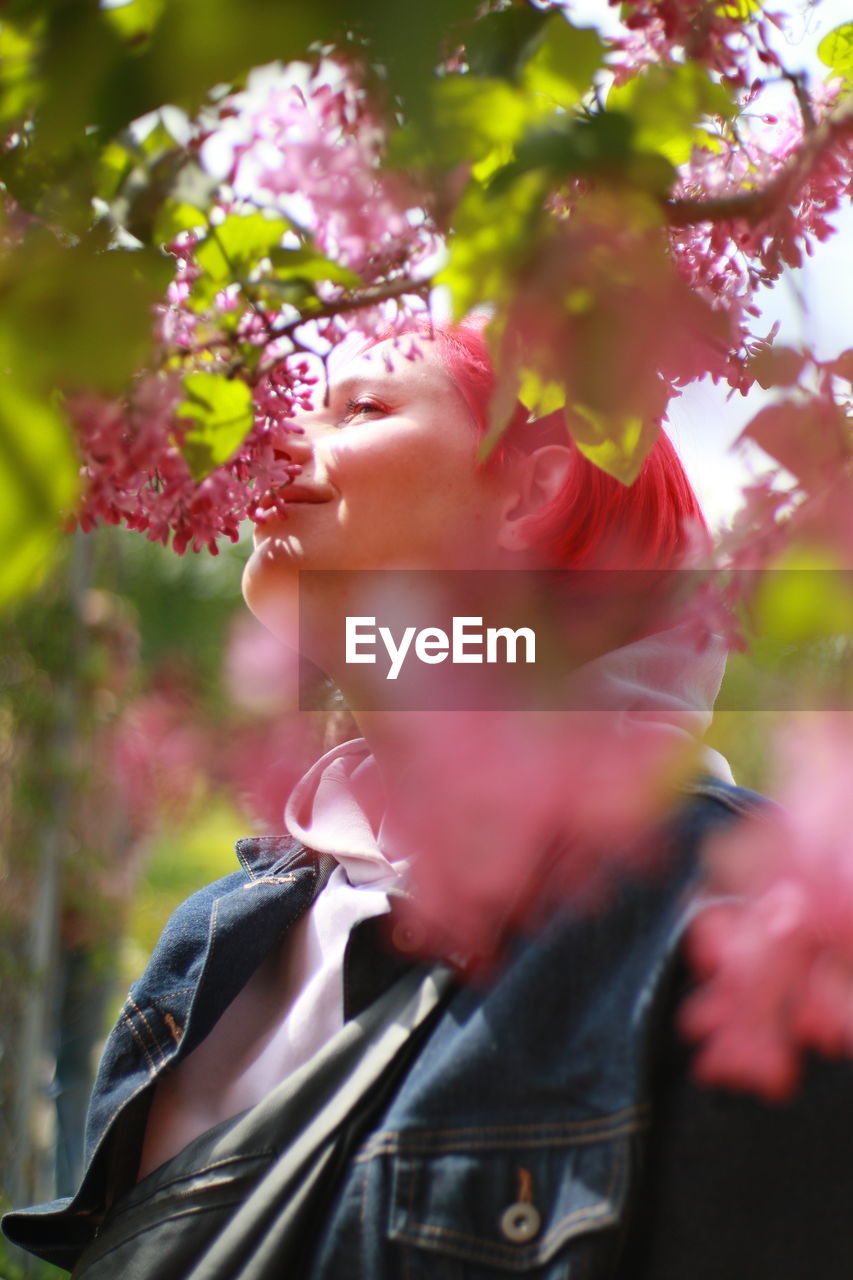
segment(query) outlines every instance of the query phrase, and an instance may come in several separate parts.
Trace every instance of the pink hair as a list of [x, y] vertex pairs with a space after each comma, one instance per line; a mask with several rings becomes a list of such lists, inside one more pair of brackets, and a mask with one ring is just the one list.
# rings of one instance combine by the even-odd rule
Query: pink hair
[[[700, 506], [670, 439], [661, 430], [634, 483], [627, 487], [597, 467], [582, 454], [567, 432], [562, 410], [532, 422], [526, 409], [519, 402], [500, 441], [485, 466], [501, 466], [510, 462], [513, 454], [557, 441], [571, 448], [574, 461], [562, 490], [535, 520], [532, 550], [538, 550], [549, 568], [597, 568], [668, 569], [682, 565], [688, 548], [688, 525], [708, 533]], [[442, 361], [468, 405], [481, 436], [487, 432], [489, 408], [495, 386], [495, 376], [481, 326], [471, 321], [453, 326], [418, 327], [420, 332], [436, 340]]]

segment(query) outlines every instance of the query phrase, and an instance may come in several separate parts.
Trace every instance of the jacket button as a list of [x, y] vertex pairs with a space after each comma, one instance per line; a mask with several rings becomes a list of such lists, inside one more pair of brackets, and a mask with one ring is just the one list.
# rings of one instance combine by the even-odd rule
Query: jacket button
[[423, 949], [426, 939], [425, 930], [416, 924], [397, 922], [394, 926], [392, 932], [392, 943], [397, 950], [404, 953], [410, 953]]
[[500, 1226], [503, 1236], [508, 1240], [514, 1243], [524, 1243], [534, 1238], [537, 1234], [541, 1225], [541, 1216], [533, 1204], [525, 1201], [519, 1201], [506, 1208], [500, 1218]]

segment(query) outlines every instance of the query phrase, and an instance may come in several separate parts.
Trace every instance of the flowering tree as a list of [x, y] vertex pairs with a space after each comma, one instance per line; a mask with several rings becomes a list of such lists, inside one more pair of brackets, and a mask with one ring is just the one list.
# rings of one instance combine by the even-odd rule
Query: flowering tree
[[[457, 318], [484, 302], [492, 308], [488, 336], [500, 374], [494, 405], [494, 436], [518, 398], [536, 415], [562, 407], [567, 429], [585, 456], [627, 485], [635, 478], [674, 396], [706, 374], [743, 394], [756, 382], [776, 394], [745, 430], [786, 472], [784, 487], [769, 478], [753, 486], [720, 549], [721, 586], [703, 597], [699, 626], [718, 625], [721, 597], [766, 611], [766, 583], [734, 574], [809, 557], [826, 567], [847, 568], [853, 528], [852, 349], [826, 362], [808, 350], [780, 347], [760, 328], [755, 296], [832, 232], [831, 216], [849, 198], [853, 173], [853, 23], [835, 29], [820, 45], [827, 78], [814, 83], [786, 68], [780, 34], [786, 19], [760, 0], [628, 0], [599, 25], [583, 25], [567, 3], [449, 0], [416, 6], [322, 0], [310, 12], [264, 0], [247, 25], [235, 0], [98, 4], [90, 0], [5, 5], [0, 32], [3, 145], [0, 173], [5, 192], [0, 462], [10, 496], [0, 517], [0, 598], [13, 599], [50, 555], [58, 513], [74, 510], [82, 527], [121, 522], [181, 551], [210, 549], [269, 504], [285, 507], [292, 466], [280, 446], [290, 416], [311, 396], [320, 363], [347, 334], [405, 327], [443, 285]], [[763, 1009], [784, 1060], [757, 1051], [742, 1020], [704, 1061], [709, 1076], [777, 1091], [793, 1081], [800, 1045], [853, 1050], [838, 1017], [853, 975], [853, 959], [824, 927], [826, 894], [810, 885], [806, 832], [793, 817], [784, 858], [766, 868], [767, 831], [744, 832], [747, 894], [770, 945], [725, 946], [711, 924], [696, 945], [715, 996], [689, 1013], [696, 1034], [714, 1036], [740, 997], [730, 973], [778, 987]], [[812, 993], [814, 964], [833, 974], [801, 1015], [781, 996], [784, 966], [770, 966], [774, 893], [782, 876], [799, 906], [787, 977]], [[850, 789], [826, 788], [821, 876], [848, 892]], [[802, 635], [818, 634], [837, 606], [838, 581], [794, 602]], [[850, 746], [850, 725], [841, 717], [826, 732]]]

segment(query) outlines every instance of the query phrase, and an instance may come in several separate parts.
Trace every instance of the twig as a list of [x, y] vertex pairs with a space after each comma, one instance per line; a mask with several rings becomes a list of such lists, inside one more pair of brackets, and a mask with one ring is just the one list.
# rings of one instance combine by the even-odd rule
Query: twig
[[275, 331], [274, 337], [279, 337], [284, 334], [290, 335], [296, 329], [309, 322], [321, 319], [330, 318], [343, 313], [357, 310], [406, 295], [425, 296], [432, 286], [432, 279], [416, 281], [406, 278], [372, 287], [311, 309]]
[[808, 131], [802, 145], [776, 177], [754, 191], [707, 199], [677, 198], [664, 201], [663, 206], [669, 225], [684, 226], [702, 222], [718, 222], [740, 219], [755, 224], [763, 221], [786, 196], [803, 182], [825, 153], [840, 142], [853, 137], [853, 94], [850, 94], [831, 115]]

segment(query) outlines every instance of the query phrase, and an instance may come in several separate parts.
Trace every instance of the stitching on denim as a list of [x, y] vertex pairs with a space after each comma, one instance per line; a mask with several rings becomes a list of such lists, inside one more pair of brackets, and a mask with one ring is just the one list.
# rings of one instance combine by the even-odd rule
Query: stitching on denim
[[235, 846], [235, 850], [239, 862], [247, 874], [254, 880], [254, 875], [252, 867], [243, 854], [241, 848], [243, 841], [242, 839], [236, 842]]
[[519, 1267], [538, 1266], [548, 1261], [545, 1255], [560, 1247], [576, 1233], [575, 1229], [589, 1222], [595, 1222], [602, 1226], [617, 1221], [617, 1214], [615, 1208], [616, 1188], [624, 1169], [623, 1153], [618, 1151], [613, 1164], [607, 1189], [595, 1203], [571, 1211], [554, 1224], [547, 1233], [533, 1245], [524, 1249], [436, 1224], [420, 1221], [415, 1218], [414, 1205], [415, 1176], [412, 1170], [407, 1170], [410, 1187], [408, 1199], [408, 1223], [400, 1230], [397, 1239], [420, 1247], [432, 1240], [438, 1242], [445, 1240], [456, 1245], [458, 1254], [470, 1262], [481, 1263], [496, 1259], [514, 1262]]
[[540, 1122], [528, 1125], [453, 1128], [445, 1130], [431, 1130], [413, 1134], [402, 1131], [388, 1130], [377, 1133], [353, 1162], [362, 1162], [382, 1154], [408, 1154], [419, 1155], [440, 1154], [455, 1151], [509, 1149], [529, 1147], [586, 1145], [636, 1132], [647, 1127], [650, 1109], [647, 1103], [605, 1117], [564, 1123]]
[[143, 1011], [132, 997], [127, 1001], [131, 1005], [146, 1029], [149, 1035], [152, 1047], [159, 1055], [161, 1060], [161, 1065], [165, 1064], [166, 1059], [166, 1055], [164, 1050], [160, 1043], [159, 1039], [150, 1024]]
[[366, 1229], [367, 1217], [367, 1207], [369, 1184], [369, 1170], [364, 1170], [362, 1178], [362, 1188], [359, 1206], [360, 1237], [359, 1242], [359, 1248], [363, 1254], [364, 1242], [368, 1234]]
[[[129, 1013], [123, 1009], [119, 1019], [119, 1024], [125, 1024], [128, 1028], [141, 1049], [148, 1063], [149, 1073], [150, 1078], [156, 1076], [157, 1072], [157, 1068], [150, 1054], [144, 1039], [135, 1024]], [[113, 1118], [122, 1108], [121, 1104], [113, 1113]]]
[[[114, 1122], [124, 1109], [128, 1106], [147, 1089], [150, 1087], [151, 1077], [156, 1074], [156, 1070], [152, 1070], [151, 1076], [147, 1079], [127, 1097], [121, 1099], [104, 1120], [101, 1126], [101, 1130], [88, 1167], [92, 1166]], [[128, 1020], [126, 1015], [123, 1011], [118, 1020], [119, 1024]], [[131, 1025], [130, 1030], [136, 1035]]]
[[[241, 847], [245, 841], [255, 841], [258, 837], [244, 837], [236, 842], [235, 847], [237, 858], [244, 871], [248, 874], [252, 881], [258, 881], [258, 876], [253, 867], [243, 854]], [[289, 860], [292, 861], [300, 856], [302, 852], [310, 852], [306, 847], [292, 837], [277, 837], [280, 839], [289, 838], [291, 842], [290, 851], [288, 855]]]
[[531, 1249], [524, 1250], [435, 1224], [413, 1222], [411, 1232], [403, 1229], [397, 1238], [411, 1244], [423, 1244], [428, 1239], [440, 1241], [445, 1239], [464, 1247], [469, 1261], [482, 1262], [495, 1258], [515, 1261], [520, 1266], [538, 1265], [546, 1261], [542, 1253], [565, 1241], [567, 1229], [592, 1221], [604, 1223], [615, 1220], [616, 1215], [608, 1199], [601, 1199], [597, 1203], [575, 1210], [569, 1214]]
[[269, 875], [254, 877], [251, 882], [243, 885], [243, 890], [250, 890], [258, 885], [267, 884], [274, 884], [291, 883], [296, 881], [297, 877], [292, 874], [286, 874], [278, 876]]
[[216, 899], [213, 904], [210, 919], [210, 939], [202, 969], [197, 983], [195, 988], [196, 994], [200, 991], [204, 983], [206, 975], [211, 964], [211, 959], [215, 949], [218, 926], [218, 920], [220, 899]]
[[168, 1012], [164, 1012], [163, 1017], [176, 1045], [180, 1045], [183, 1034], [183, 1028], [177, 1023], [172, 1014]]
[[583, 1221], [594, 1220], [603, 1223], [616, 1220], [614, 1206], [616, 1199], [616, 1188], [625, 1167], [624, 1154], [622, 1150], [618, 1149], [614, 1160], [609, 1183], [603, 1198], [596, 1204], [575, 1210], [566, 1215], [552, 1227], [543, 1239], [537, 1243], [535, 1254], [538, 1261], [543, 1250], [557, 1248], [569, 1238], [572, 1233], [570, 1229]]
[[467, 1152], [471, 1153], [519, 1150], [560, 1149], [571, 1149], [631, 1136], [644, 1127], [638, 1124], [627, 1124], [621, 1127], [599, 1134], [582, 1135], [576, 1138], [546, 1136], [524, 1140], [509, 1141], [501, 1140], [480, 1141], [473, 1139], [467, 1142], [458, 1140], [450, 1141], [444, 1145], [397, 1143], [384, 1147], [375, 1147], [356, 1159], [355, 1164], [385, 1154], [427, 1158], [437, 1156]]

